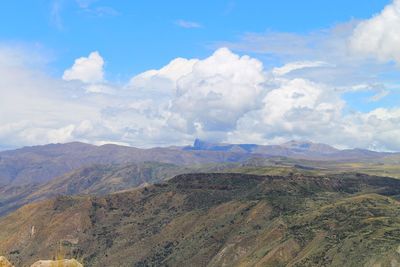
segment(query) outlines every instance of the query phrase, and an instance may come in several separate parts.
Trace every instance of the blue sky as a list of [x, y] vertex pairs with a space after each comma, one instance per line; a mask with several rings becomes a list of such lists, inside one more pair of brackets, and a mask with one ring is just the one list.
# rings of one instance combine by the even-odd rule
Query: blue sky
[[205, 0], [199, 1], [26, 0], [22, 1], [1, 1], [0, 6], [0, 149], [39, 144], [78, 141], [96, 144], [112, 143], [142, 147], [190, 144], [195, 138], [221, 142], [275, 144], [294, 139], [306, 139], [345, 148], [358, 147], [389, 151], [400, 151], [400, 49], [400, 0], [276, 1]]
[[[383, 0], [374, 0], [366, 1], [356, 0], [320, 1], [316, 0], [298, 1], [294, 0], [276, 1], [226, 1], [222, 0], [188, 1], [112, 1], [102, 0], [96, 1], [52, 0], [2, 1], [0, 11], [0, 39], [4, 41], [19, 42], [38, 46], [51, 54], [51, 66], [54, 73], [59, 75], [77, 58], [94, 50], [99, 50], [106, 60], [107, 77], [111, 79], [125, 79], [136, 73], [149, 69], [162, 67], [165, 63], [178, 56], [187, 58], [204, 57], [210, 54], [219, 41], [234, 41], [247, 32], [263, 32], [268, 31], [302, 33], [331, 27], [336, 24], [354, 19], [365, 19], [378, 12], [391, 1]], [[184, 28], [177, 25], [180, 20], [199, 24], [199, 28]]]

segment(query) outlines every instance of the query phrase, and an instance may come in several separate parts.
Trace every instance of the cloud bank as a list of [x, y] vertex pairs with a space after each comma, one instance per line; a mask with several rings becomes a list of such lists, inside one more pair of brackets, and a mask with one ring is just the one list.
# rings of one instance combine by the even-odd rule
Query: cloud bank
[[[149, 70], [132, 77], [124, 84], [114, 84], [105, 80], [104, 65], [105, 61], [97, 50], [77, 60], [66, 70], [61, 78], [50, 77], [32, 62], [30, 51], [0, 46], [0, 146], [5, 147], [74, 141], [78, 140], [97, 144], [114, 143], [143, 147], [189, 144], [197, 137], [213, 141], [270, 144], [283, 142], [292, 139], [307, 139], [343, 147], [357, 147], [381, 150], [400, 150], [400, 106], [386, 107], [379, 102], [393, 94], [392, 87], [376, 80], [377, 73], [387, 68], [387, 62], [399, 60], [398, 48], [399, 40], [393, 29], [397, 28], [399, 21], [399, 1], [396, 0], [379, 14], [368, 20], [351, 23], [322, 33], [300, 36], [280, 34], [252, 40], [252, 47], [260, 53], [269, 53], [286, 58], [283, 63], [263, 62], [242, 52], [234, 52], [228, 48], [218, 48], [209, 57], [201, 59], [176, 58], [159, 69]], [[370, 98], [376, 106], [367, 110], [351, 108], [347, 96], [348, 92], [355, 93], [374, 92]], [[282, 42], [282, 35], [284, 40], [291, 40], [294, 45], [290, 55], [285, 51], [280, 52], [276, 44]], [[319, 45], [314, 54], [307, 49], [309, 42]], [[370, 63], [371, 55], [376, 62]]]

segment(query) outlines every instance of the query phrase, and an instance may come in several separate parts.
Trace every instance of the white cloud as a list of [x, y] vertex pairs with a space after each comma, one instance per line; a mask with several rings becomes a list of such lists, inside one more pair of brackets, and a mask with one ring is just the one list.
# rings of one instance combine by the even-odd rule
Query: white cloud
[[[315, 81], [328, 83], [332, 85], [342, 87], [362, 83], [386, 83], [380, 76], [389, 75], [398, 75], [398, 65], [390, 63], [394, 61], [399, 62], [400, 53], [398, 47], [400, 47], [400, 38], [397, 30], [400, 26], [400, 0], [395, 0], [381, 12], [370, 19], [364, 20], [353, 20], [335, 25], [329, 28], [310, 32], [303, 34], [267, 31], [263, 33], [244, 33], [237, 41], [229, 42], [216, 42], [215, 46], [225, 46], [235, 51], [262, 55], [268, 62], [270, 68], [274, 68], [275, 75], [279, 75], [280, 71], [292, 76], [300, 75]], [[287, 65], [287, 63], [298, 65], [298, 64], [316, 62], [326, 62], [326, 65], [303, 68]], [[282, 69], [276, 69], [276, 65], [284, 63]], [[297, 69], [291, 72], [292, 67]]]
[[85, 83], [98, 83], [104, 81], [104, 73], [103, 69], [104, 65], [104, 61], [99, 52], [95, 51], [95, 52], [90, 53], [88, 57], [83, 57], [76, 59], [72, 67], [66, 70], [63, 75], [63, 79], [67, 81], [76, 80], [81, 81]]
[[370, 19], [360, 22], [354, 30], [353, 34], [350, 39], [350, 48], [356, 53], [365, 57], [374, 57], [382, 61], [395, 61], [400, 64], [400, 36], [399, 32], [400, 26], [400, 0], [394, 0], [393, 3], [385, 7], [383, 11]]
[[[357, 146], [370, 148], [393, 149], [395, 142], [383, 142], [379, 137], [379, 128], [368, 128], [369, 134], [364, 133], [369, 121], [358, 117], [363, 114], [345, 115], [346, 102], [340, 96], [347, 91], [374, 91], [381, 92], [381, 87], [375, 84], [364, 84], [340, 90], [335, 86], [312, 81], [302, 77], [303, 73], [297, 71], [308, 68], [329, 67], [333, 66], [322, 61], [310, 62], [293, 62], [271, 70], [272, 76], [266, 73], [260, 61], [246, 56], [240, 57], [227, 49], [219, 49], [211, 56], [203, 60], [194, 60], [190, 61], [179, 59], [181, 68], [171, 68], [177, 63], [173, 61], [161, 70], [154, 70], [138, 75], [131, 80], [131, 89], [135, 91], [151, 91], [153, 95], [147, 95], [148, 100], [164, 95], [162, 103], [166, 103], [163, 116], [166, 122], [160, 121], [165, 129], [172, 129], [185, 140], [198, 136], [203, 138], [229, 142], [266, 143], [281, 142], [292, 138], [309, 139], [347, 147]], [[389, 129], [396, 129], [395, 124], [391, 124]], [[291, 76], [286, 77], [290, 72]], [[170, 71], [175, 69], [180, 71]]]
[[346, 40], [351, 35], [356, 23], [355, 21], [348, 22], [335, 25], [327, 29], [313, 31], [303, 34], [287, 32], [278, 32], [270, 31], [258, 33], [248, 32], [240, 36], [239, 40], [232, 42], [218, 42], [214, 44], [218, 47], [225, 46], [235, 51], [248, 52], [269, 55], [272, 59], [276, 58], [283, 59], [290, 62], [305, 61], [322, 61], [329, 62], [333, 59], [336, 61], [347, 61], [349, 56]]
[[373, 149], [395, 151], [399, 151], [400, 143], [400, 127], [399, 129], [400, 121], [400, 108], [394, 108], [390, 109], [386, 108], [378, 108], [369, 112], [365, 113], [360, 112], [348, 118], [346, 130], [349, 134], [355, 135], [356, 133], [359, 138], [354, 140], [355, 144], [359, 144], [359, 146]]
[[262, 90], [262, 84], [265, 80], [262, 63], [255, 59], [245, 56], [240, 57], [227, 49], [223, 48], [216, 51], [213, 55], [206, 59], [198, 62], [193, 66], [192, 72], [182, 77], [177, 84], [177, 94], [175, 99], [173, 100], [171, 110], [185, 120], [187, 129], [194, 132], [200, 126], [202, 131], [225, 131], [233, 129], [239, 117], [248, 111], [257, 107], [260, 103], [258, 97]]
[[194, 28], [202, 28], [202, 25], [200, 23], [191, 21], [183, 20], [178, 20], [174, 23], [180, 27], [189, 29]]
[[194, 60], [178, 59], [174, 60], [162, 69], [149, 71], [134, 77], [130, 82], [133, 91], [137, 92], [153, 92], [153, 98], [164, 99], [164, 103], [168, 103], [168, 115], [167, 120], [169, 125], [177, 130], [194, 135], [209, 132], [224, 134], [227, 130], [234, 128], [238, 118], [248, 111], [255, 108], [261, 103], [258, 97], [262, 89], [261, 85], [265, 80], [261, 61], [246, 56], [240, 57], [225, 48], [217, 50], [212, 56], [203, 60], [193, 59]]
[[272, 73], [276, 76], [280, 76], [285, 75], [294, 71], [303, 69], [308, 68], [313, 68], [326, 66], [330, 66], [331, 65], [327, 63], [322, 61], [299, 61], [295, 62], [291, 62], [281, 67], [277, 67], [273, 68]]
[[352, 86], [355, 84], [384, 82], [378, 78], [383, 73], [397, 73], [398, 69], [394, 66], [389, 64], [385, 64], [372, 60], [368, 60], [355, 54], [353, 50], [349, 49], [349, 38], [352, 36], [354, 29], [357, 25], [357, 21], [350, 21], [350, 22], [339, 24], [327, 29], [317, 31], [313, 31], [305, 34], [270, 32], [262, 33], [247, 33], [240, 37], [239, 41], [229, 43], [223, 42], [216, 43], [217, 46], [221, 45], [225, 45], [234, 51], [239, 51], [243, 53], [252, 53], [264, 58], [266, 67], [272, 69], [275, 76], [283, 75], [294, 78], [300, 76], [317, 82], [326, 83], [338, 87]]
[[[349, 91], [368, 90], [380, 86], [367, 83], [341, 90], [332, 84], [309, 79], [305, 70], [326, 67], [324, 62], [291, 62], [268, 71], [259, 60], [248, 56], [240, 56], [225, 48], [220, 48], [206, 59], [191, 59], [177, 58], [159, 70], [150, 70], [135, 76], [126, 85], [118, 86], [105, 82], [103, 76], [103, 59], [93, 64], [93, 56], [78, 59], [68, 73], [83, 83], [68, 81], [49, 77], [31, 64], [25, 64], [25, 58], [30, 58], [29, 54], [9, 48], [0, 50], [0, 59], [10, 59], [19, 54], [19, 62], [0, 61], [0, 147], [42, 144], [52, 142], [64, 142], [76, 140], [98, 144], [109, 142], [144, 147], [163, 145], [181, 145], [190, 143], [196, 137], [219, 141], [255, 143], [275, 143], [297, 138], [314, 140], [335, 145], [393, 150], [400, 150], [399, 132], [400, 114], [398, 109], [375, 109], [369, 112], [347, 113], [342, 94]], [[102, 73], [95, 78], [91, 75], [92, 65], [101, 66], [94, 72]]]
[[114, 94], [116, 89], [111, 86], [104, 83], [94, 83], [96, 84], [91, 84], [84, 86], [84, 89], [89, 93], [97, 93], [110, 94]]
[[375, 94], [371, 96], [367, 99], [367, 102], [376, 102], [381, 100], [392, 93], [392, 89], [388, 88], [385, 84], [379, 83], [363, 83], [359, 84], [355, 84], [350, 86], [338, 87], [334, 88], [337, 92], [348, 93], [356, 93], [371, 92]]
[[[292, 130], [294, 127], [294, 122], [301, 126], [309, 127], [304, 123], [308, 121], [306, 116], [312, 116], [313, 121], [317, 116], [318, 120], [313, 122], [318, 123], [326, 123], [333, 118], [335, 114], [339, 113], [343, 105], [338, 97], [333, 95], [329, 88], [306, 80], [297, 78], [292, 80], [284, 80], [279, 87], [269, 92], [263, 100], [264, 105], [263, 112], [263, 121], [268, 125], [274, 126], [284, 124], [284, 130]], [[295, 121], [289, 119], [294, 116]]]
[[150, 70], [140, 74], [134, 77], [130, 80], [130, 85], [137, 88], [143, 88], [150, 89], [149, 86], [154, 86], [158, 83], [163, 86], [167, 89], [175, 91], [178, 79], [192, 72], [194, 65], [200, 60], [194, 59], [190, 59], [190, 60], [182, 58], [176, 58], [168, 64], [159, 70]]
[[262, 100], [263, 105], [260, 109], [251, 111], [239, 119], [236, 129], [229, 134], [229, 142], [251, 142], [251, 139], [259, 140], [258, 142], [276, 143], [286, 141], [292, 139], [306, 139], [335, 144], [340, 131], [342, 120], [342, 113], [345, 103], [335, 91], [333, 88], [323, 84], [318, 84], [302, 78], [286, 79], [279, 78], [275, 80], [269, 91], [267, 91]]

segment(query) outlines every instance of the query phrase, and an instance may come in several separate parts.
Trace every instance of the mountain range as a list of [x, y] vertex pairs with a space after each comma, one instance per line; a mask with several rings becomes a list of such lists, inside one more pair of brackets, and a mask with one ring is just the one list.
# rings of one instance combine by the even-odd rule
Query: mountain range
[[400, 238], [398, 230], [400, 226], [400, 154], [354, 149], [341, 150], [327, 145], [303, 141], [291, 141], [280, 145], [224, 144], [196, 140], [192, 146], [143, 149], [113, 145], [96, 146], [82, 143], [53, 144], [0, 152], [0, 256], [5, 256], [16, 266], [28, 266], [43, 259], [74, 258], [88, 266], [366, 266], [400, 266]]
[[325, 144], [319, 143], [315, 143], [308, 141], [297, 141], [293, 140], [279, 145], [267, 145], [245, 144], [215, 144], [196, 139], [193, 146], [184, 147], [184, 150], [189, 151], [220, 151], [236, 153], [249, 153], [258, 156], [277, 156], [303, 159], [333, 160], [367, 159], [387, 156], [393, 153], [385, 153], [362, 149], [347, 149], [341, 150]]
[[[99, 195], [114, 192], [164, 180], [178, 174], [194, 172], [206, 172], [219, 171], [249, 165], [263, 166], [271, 164], [276, 167], [283, 164], [305, 170], [322, 169], [321, 164], [350, 162], [374, 162], [391, 159], [395, 161], [399, 158], [399, 154], [393, 153], [381, 153], [372, 151], [356, 149], [350, 150], [340, 150], [327, 145], [303, 141], [292, 141], [279, 145], [266, 146], [250, 144], [215, 144], [196, 139], [193, 146], [143, 149], [113, 145], [96, 146], [77, 142], [64, 144], [53, 144], [41, 146], [27, 147], [15, 150], [0, 152], [0, 215], [10, 212], [25, 204], [38, 200], [54, 197], [59, 194], [67, 195], [88, 194], [95, 194]], [[332, 169], [338, 169], [336, 164]], [[322, 166], [324, 169], [332, 167]]]
[[193, 146], [143, 149], [131, 147], [112, 145], [96, 146], [77, 142], [64, 144], [53, 144], [41, 146], [27, 147], [20, 149], [0, 152], [0, 185], [17, 185], [47, 182], [53, 178], [64, 174], [75, 169], [93, 164], [116, 164], [141, 163], [150, 161], [155, 162], [169, 163], [179, 165], [189, 165], [230, 162], [242, 162], [251, 158], [285, 157], [299, 159], [329, 161], [334, 160], [339, 161], [376, 159], [400, 154], [356, 149], [339, 150], [328, 145], [302, 141], [292, 141], [279, 145], [230, 144], [213, 144], [196, 139]]

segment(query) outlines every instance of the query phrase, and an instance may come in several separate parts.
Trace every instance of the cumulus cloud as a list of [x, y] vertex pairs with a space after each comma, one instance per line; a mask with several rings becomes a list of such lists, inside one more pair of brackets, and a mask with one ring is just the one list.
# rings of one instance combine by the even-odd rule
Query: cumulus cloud
[[371, 149], [395, 151], [399, 151], [400, 139], [399, 140], [400, 129], [398, 126], [400, 122], [400, 108], [378, 108], [366, 113], [359, 112], [351, 116], [347, 116], [347, 120], [344, 129], [344, 133], [347, 135], [356, 135], [360, 138], [354, 140], [355, 144], [362, 144], [364, 145], [359, 147], [366, 147]]
[[5, 144], [9, 147], [15, 146], [53, 142], [73, 141], [74, 136], [70, 135], [71, 127], [66, 127], [72, 124], [77, 124], [84, 118], [91, 120], [96, 118], [95, 111], [96, 108], [88, 104], [84, 99], [72, 99], [73, 88], [69, 88], [71, 95], [63, 91], [66, 86], [62, 81], [50, 78], [40, 72], [25, 68], [21, 66], [15, 66], [11, 68], [0, 64], [0, 71], [1, 75], [0, 84], [0, 107], [1, 112], [0, 121], [0, 143]]
[[150, 70], [134, 76], [125, 85], [116, 85], [104, 81], [103, 65], [104, 61], [96, 51], [87, 57], [77, 59], [72, 67], [65, 71], [63, 79], [52, 78], [23, 61], [30, 56], [11, 49], [0, 49], [0, 58], [7, 59], [18, 53], [20, 63], [0, 61], [0, 111], [0, 143], [2, 147], [73, 141], [78, 140], [97, 144], [114, 143], [145, 147], [164, 145], [182, 145], [190, 143], [197, 137], [217, 141], [255, 143], [275, 143], [297, 138], [314, 140], [340, 146], [372, 148], [386, 150], [400, 150], [399, 135], [400, 110], [380, 108], [365, 112], [348, 113], [342, 95], [350, 90], [368, 90], [373, 84], [358, 85], [351, 89], [340, 89], [328, 83], [309, 79], [303, 70], [326, 67], [323, 61], [294, 61], [268, 70], [259, 60], [249, 56], [237, 54], [226, 48], [220, 48], [205, 59], [175, 59], [159, 69]]
[[[159, 107], [168, 102], [167, 112], [165, 113], [167, 126], [191, 136], [201, 136], [205, 134], [222, 137], [230, 130], [235, 128], [236, 121], [246, 112], [259, 106], [261, 102], [258, 97], [262, 90], [262, 84], [265, 80], [264, 70], [261, 62], [247, 56], [241, 57], [224, 48], [220, 48], [212, 55], [204, 60], [194, 59], [177, 59], [172, 61], [167, 65], [159, 70], [152, 70], [138, 75], [130, 81], [130, 90], [137, 95], [148, 97], [151, 102]], [[162, 103], [158, 102], [162, 99]]]
[[130, 80], [130, 85], [136, 88], [152, 89], [148, 87], [160, 87], [158, 86], [154, 86], [158, 83], [166, 88], [164, 89], [176, 91], [177, 82], [180, 78], [192, 72], [194, 65], [200, 60], [196, 59], [192, 59], [176, 58], [168, 64], [162, 68], [158, 70], [150, 70], [140, 74], [134, 77]]
[[[160, 70], [152, 70], [134, 77], [130, 84], [132, 92], [153, 92], [148, 97], [148, 106], [155, 105], [154, 99], [161, 94], [165, 106], [163, 116], [166, 122], [159, 121], [164, 127], [189, 140], [195, 136], [220, 141], [255, 143], [270, 143], [279, 142], [294, 138], [314, 140], [342, 146], [354, 146], [385, 149], [390, 149], [391, 145], [378, 140], [378, 128], [368, 128], [371, 134], [367, 135], [363, 132], [370, 122], [366, 119], [360, 119], [364, 113], [348, 116], [345, 111], [346, 103], [342, 98], [342, 94], [351, 91], [362, 91], [379, 90], [377, 85], [360, 85], [340, 90], [335, 86], [306, 79], [297, 71], [307, 68], [331, 67], [330, 64], [320, 61], [309, 61], [293, 62], [274, 68], [269, 72], [265, 70], [261, 62], [247, 56], [239, 56], [223, 47], [206, 59], [182, 60], [173, 61]], [[389, 128], [394, 129], [395, 125], [391, 124]]]
[[172, 102], [171, 110], [186, 121], [186, 130], [195, 132], [199, 127], [204, 131], [226, 131], [234, 128], [237, 120], [246, 112], [260, 105], [258, 97], [262, 90], [262, 84], [265, 80], [262, 63], [255, 59], [245, 56], [240, 57], [227, 49], [223, 48], [216, 51], [213, 55], [206, 59], [198, 62], [193, 67], [192, 72], [184, 76], [178, 81], [176, 97]]
[[280, 86], [276, 89], [271, 90], [263, 100], [263, 120], [265, 124], [272, 126], [277, 126], [282, 124], [282, 130], [292, 131], [296, 127], [308, 127], [307, 123], [316, 123], [325, 125], [334, 119], [335, 115], [339, 113], [343, 105], [338, 97], [333, 94], [330, 88], [302, 79], [298, 78], [296, 79], [283, 81]]
[[249, 141], [253, 138], [259, 142], [280, 143], [292, 139], [303, 139], [316, 140], [333, 144], [337, 139], [336, 135], [340, 132], [342, 113], [345, 103], [335, 91], [332, 87], [322, 84], [315, 83], [303, 78], [287, 79], [280, 78], [273, 83], [262, 99], [262, 105], [260, 109], [249, 112], [239, 119], [236, 129], [230, 133], [229, 138], [230, 142], [239, 141]]
[[95, 51], [90, 53], [88, 57], [83, 57], [76, 59], [72, 67], [64, 71], [63, 77], [62, 78], [67, 81], [76, 80], [81, 81], [85, 83], [96, 83], [104, 81], [104, 73], [103, 69], [104, 65], [104, 61], [99, 52]]
[[361, 22], [356, 26], [350, 39], [350, 48], [356, 53], [365, 57], [374, 57], [382, 61], [395, 61], [400, 64], [400, 37], [399, 33], [400, 25], [400, 0], [395, 0], [390, 5], [386, 6], [382, 12], [367, 20]]

